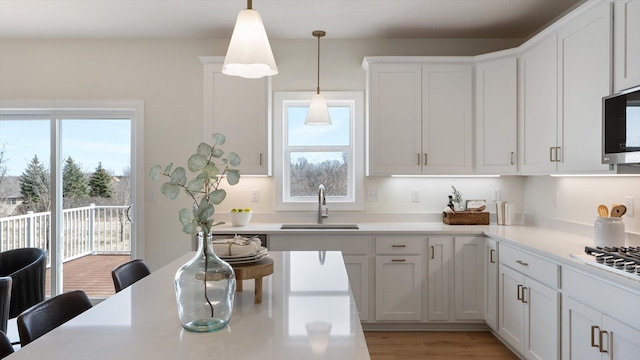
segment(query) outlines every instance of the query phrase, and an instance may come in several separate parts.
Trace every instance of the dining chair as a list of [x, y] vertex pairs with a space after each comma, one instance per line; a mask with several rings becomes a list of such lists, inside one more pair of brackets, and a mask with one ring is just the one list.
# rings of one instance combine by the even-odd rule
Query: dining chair
[[0, 277], [0, 331], [7, 333], [7, 324], [9, 317], [10, 302], [11, 296], [12, 282], [12, 278], [7, 276], [8, 277]]
[[5, 333], [6, 332], [0, 331], [0, 359], [2, 359], [6, 357], [14, 352], [14, 349], [11, 343], [11, 342]]
[[92, 303], [84, 291], [80, 290], [73, 290], [50, 298], [29, 308], [19, 315], [17, 319], [17, 325], [21, 346], [23, 347], [38, 338], [87, 310], [92, 307]]
[[46, 251], [39, 248], [19, 248], [0, 253], [0, 276], [8, 276], [12, 278], [12, 285], [9, 318], [15, 318], [23, 311], [44, 300], [45, 296]]
[[150, 270], [144, 261], [140, 259], [135, 259], [115, 267], [112, 271], [112, 277], [116, 293], [131, 285], [150, 274]]

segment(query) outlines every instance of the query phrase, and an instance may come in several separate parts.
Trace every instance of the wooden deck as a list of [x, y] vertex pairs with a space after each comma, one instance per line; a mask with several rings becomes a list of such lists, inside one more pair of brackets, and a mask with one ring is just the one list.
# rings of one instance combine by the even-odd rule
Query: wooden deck
[[[111, 276], [111, 270], [118, 265], [126, 262], [130, 260], [130, 255], [89, 255], [67, 262], [63, 264], [63, 292], [78, 289], [83, 290], [92, 298], [107, 298], [115, 293], [113, 282]], [[46, 276], [46, 294], [50, 296], [50, 269], [47, 269]]]

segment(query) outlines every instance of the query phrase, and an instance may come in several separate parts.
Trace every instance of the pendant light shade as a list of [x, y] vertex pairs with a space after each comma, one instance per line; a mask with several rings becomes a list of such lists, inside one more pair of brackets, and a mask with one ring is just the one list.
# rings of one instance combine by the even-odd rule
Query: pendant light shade
[[317, 93], [313, 96], [305, 122], [305, 125], [331, 125], [332, 123], [329, 115], [327, 102], [324, 96], [320, 92], [319, 80], [320, 76], [320, 38], [327, 34], [323, 31], [318, 30], [311, 33], [313, 36], [318, 38], [318, 59], [317, 76], [318, 82], [317, 89]]
[[247, 9], [240, 11], [232, 35], [223, 66], [222, 73], [229, 75], [253, 79], [274, 75], [278, 73], [277, 67], [263, 23], [260, 14], [251, 8], [251, 0], [248, 0]]

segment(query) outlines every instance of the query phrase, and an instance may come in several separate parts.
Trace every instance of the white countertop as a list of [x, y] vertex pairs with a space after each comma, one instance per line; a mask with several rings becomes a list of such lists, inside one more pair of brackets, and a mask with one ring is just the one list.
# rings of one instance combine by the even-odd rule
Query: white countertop
[[627, 288], [640, 292], [640, 279], [631, 279], [594, 267], [572, 257], [570, 254], [583, 253], [585, 246], [594, 246], [593, 238], [575, 235], [570, 233], [541, 227], [520, 225], [508, 226], [489, 225], [485, 226], [461, 225], [449, 225], [439, 222], [380, 222], [374, 223], [358, 222], [359, 229], [355, 230], [308, 229], [300, 230], [280, 230], [281, 223], [251, 223], [245, 227], [235, 227], [229, 224], [215, 227], [212, 231], [219, 234], [262, 234], [275, 235], [279, 234], [294, 235], [317, 235], [321, 234], [334, 235], [459, 235], [483, 235], [500, 241], [505, 244], [513, 244], [549, 260], [555, 261], [561, 265], [571, 266], [588, 273], [605, 278]]
[[331, 359], [370, 359], [355, 303], [349, 290], [347, 274], [341, 254], [337, 252], [328, 252], [322, 265], [316, 252], [269, 252], [274, 261], [274, 273], [263, 280], [263, 303], [254, 305], [254, 280], [244, 280], [244, 291], [236, 293], [234, 310], [228, 327], [215, 333], [193, 333], [182, 329], [178, 317], [173, 281], [176, 270], [194, 255], [184, 255], [138, 282], [26, 346], [10, 356], [9, 360], [30, 359], [100, 360], [105, 359], [242, 359], [277, 360], [322, 358]]

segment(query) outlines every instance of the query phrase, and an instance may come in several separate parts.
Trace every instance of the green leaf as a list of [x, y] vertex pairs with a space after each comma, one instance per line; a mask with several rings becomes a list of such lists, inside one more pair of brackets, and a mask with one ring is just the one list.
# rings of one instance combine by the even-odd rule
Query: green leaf
[[179, 167], [175, 169], [171, 175], [171, 183], [175, 185], [179, 184], [180, 185], [185, 185], [187, 180], [185, 171], [183, 167]]
[[198, 180], [208, 180], [209, 178], [208, 173], [206, 171], [206, 166], [204, 170], [203, 168], [203, 172], [199, 174], [198, 175], [196, 178]]
[[188, 160], [188, 167], [190, 171], [195, 172], [199, 171], [206, 165], [208, 161], [207, 157], [203, 156], [199, 154], [193, 154]]
[[211, 225], [211, 227], [212, 227], [225, 224], [226, 223], [221, 221], [216, 223]]
[[194, 223], [183, 224], [183, 232], [187, 234], [193, 234], [194, 232], [195, 226], [192, 224]]
[[200, 143], [197, 149], [197, 154], [202, 156], [207, 157], [210, 155], [212, 148], [211, 146], [206, 143], [202, 142], [203, 143]]
[[227, 180], [230, 185], [234, 185], [238, 184], [240, 179], [240, 175], [239, 170], [234, 170], [227, 170]]
[[179, 211], [179, 218], [180, 222], [184, 225], [191, 224], [194, 218], [191, 210], [184, 208]]
[[240, 157], [237, 153], [233, 152], [230, 152], [227, 157], [228, 159], [230, 164], [235, 167], [239, 166], [241, 162], [241, 158]]
[[167, 182], [162, 185], [160, 190], [162, 194], [166, 197], [171, 200], [175, 200], [180, 192], [181, 187], [179, 185], [170, 183], [171, 182]]
[[218, 205], [226, 198], [226, 191], [223, 189], [217, 189], [210, 193], [210, 200], [213, 204]]
[[188, 182], [190, 183], [187, 184], [187, 188], [190, 192], [194, 193], [202, 190], [204, 185], [204, 180], [195, 178], [197, 179], [195, 179]]
[[202, 170], [202, 171], [207, 173], [209, 178], [213, 178], [217, 177], [220, 173], [220, 171], [218, 167], [213, 163], [208, 163]]
[[217, 145], [222, 145], [224, 144], [226, 140], [225, 136], [221, 133], [214, 133], [212, 136], [214, 147]]
[[169, 175], [173, 166], [173, 163], [170, 163], [165, 169], [163, 173], [163, 174], [168, 175]]
[[215, 158], [220, 158], [224, 153], [225, 152], [221, 149], [216, 148], [216, 149], [213, 150], [212, 155]]
[[150, 176], [152, 180], [157, 180], [161, 174], [162, 169], [160, 165], [154, 165], [156, 166], [152, 166], [150, 170], [149, 175]]

